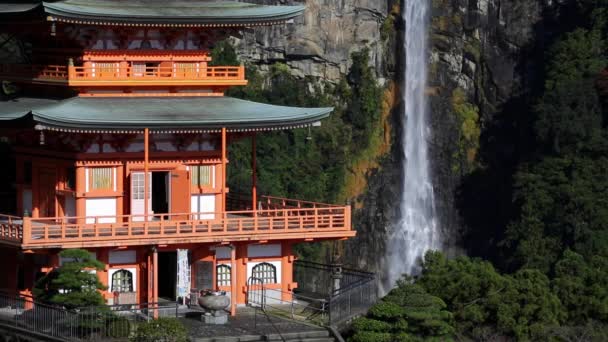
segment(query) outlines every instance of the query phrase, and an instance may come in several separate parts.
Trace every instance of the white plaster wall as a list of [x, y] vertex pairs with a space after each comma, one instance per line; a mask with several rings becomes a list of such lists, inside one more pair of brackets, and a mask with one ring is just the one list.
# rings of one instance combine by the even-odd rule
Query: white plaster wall
[[248, 247], [248, 258], [261, 257], [281, 257], [281, 244], [249, 244]]
[[89, 198], [85, 200], [85, 216], [87, 216], [86, 223], [94, 223], [95, 221], [94, 217], [103, 216], [114, 216], [112, 217], [105, 217], [98, 220], [99, 223], [116, 223], [116, 198]]
[[215, 205], [215, 194], [207, 194], [203, 195], [191, 195], [191, 213], [209, 213], [205, 214], [195, 215], [195, 218], [200, 220], [207, 219], [214, 219]]

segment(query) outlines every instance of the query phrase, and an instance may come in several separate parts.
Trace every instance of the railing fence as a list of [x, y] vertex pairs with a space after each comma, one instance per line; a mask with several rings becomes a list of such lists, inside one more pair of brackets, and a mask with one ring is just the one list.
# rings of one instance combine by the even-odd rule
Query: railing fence
[[298, 284], [297, 292], [284, 292], [279, 289], [271, 288], [257, 280], [250, 278], [248, 284], [248, 305], [256, 307], [260, 307], [265, 314], [321, 326], [338, 326], [357, 316], [364, 314], [377, 300], [377, 282], [374, 274], [349, 268], [344, 268], [338, 265], [330, 265], [298, 260], [294, 265], [294, 279]]
[[129, 336], [135, 332], [138, 324], [148, 321], [156, 317], [178, 317], [178, 303], [149, 303], [79, 308], [70, 310], [60, 307], [41, 303], [28, 296], [21, 296], [0, 292], [0, 321], [18, 328], [24, 329], [48, 336], [59, 338], [69, 341], [105, 341], [112, 339], [118, 341], [127, 340]]

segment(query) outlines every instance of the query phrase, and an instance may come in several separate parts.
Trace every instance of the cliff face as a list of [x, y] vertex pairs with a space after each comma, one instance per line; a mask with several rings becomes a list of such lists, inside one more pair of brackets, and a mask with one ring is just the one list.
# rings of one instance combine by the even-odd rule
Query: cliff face
[[[445, 248], [450, 253], [460, 253], [463, 221], [457, 207], [458, 189], [464, 176], [483, 166], [478, 151], [485, 131], [498, 116], [508, 116], [512, 101], [523, 101], [521, 96], [530, 90], [540, 68], [535, 63], [542, 55], [547, 19], [557, 2], [541, 0], [430, 0], [433, 6], [429, 37], [431, 41], [429, 86], [427, 91], [430, 97], [432, 138], [430, 143], [436, 203], [444, 236]], [[290, 66], [294, 74], [335, 82], [348, 71], [350, 52], [370, 47], [371, 60], [380, 79], [391, 79], [402, 85], [404, 59], [402, 47], [404, 24], [399, 16], [387, 25], [394, 1], [341, 0], [273, 1], [269, 0], [262, 3], [287, 4], [306, 3], [306, 13], [292, 24], [275, 28], [259, 28], [245, 34], [237, 43], [240, 54], [263, 70], [277, 60]], [[391, 150], [379, 157], [379, 166], [367, 173], [367, 190], [354, 198], [361, 208], [354, 211], [354, 222], [359, 235], [346, 243], [343, 255], [346, 262], [382, 273], [391, 266], [384, 265], [382, 258], [386, 232], [399, 216], [400, 185], [402, 174], [401, 125], [403, 121], [403, 105], [397, 88], [391, 114], [387, 120], [390, 127]], [[385, 40], [387, 29], [391, 31], [391, 38]]]
[[371, 60], [381, 79], [386, 78], [389, 63], [393, 63], [392, 58], [387, 58], [381, 38], [381, 26], [389, 11], [388, 0], [257, 0], [248, 2], [263, 4], [298, 5], [306, 5], [305, 14], [295, 19], [294, 23], [267, 28], [256, 28], [243, 34], [242, 39], [237, 40], [237, 50], [242, 58], [259, 66], [262, 71], [267, 70], [269, 65], [275, 62], [287, 63], [295, 75], [302, 77], [311, 76], [332, 82], [336, 82], [349, 70], [351, 53], [369, 47], [371, 55]]
[[460, 245], [462, 217], [456, 209], [457, 191], [463, 177], [483, 165], [478, 152], [484, 133], [498, 116], [508, 116], [512, 101], [520, 101], [531, 88], [541, 67], [535, 67], [537, 53], [542, 54], [542, 29], [545, 20], [544, 16], [551, 7], [538, 0], [433, 0], [430, 36], [432, 44], [429, 85], [431, 116], [430, 121], [433, 134], [431, 150], [436, 199], [447, 249]]

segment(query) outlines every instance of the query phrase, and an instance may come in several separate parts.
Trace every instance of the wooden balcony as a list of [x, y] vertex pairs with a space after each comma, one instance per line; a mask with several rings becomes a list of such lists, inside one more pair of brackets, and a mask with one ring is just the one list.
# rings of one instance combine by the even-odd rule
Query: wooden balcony
[[245, 72], [244, 66], [224, 66], [183, 68], [176, 63], [171, 66], [139, 67], [132, 67], [125, 63], [115, 63], [115, 67], [107, 68], [107, 62], [105, 67], [83, 67], [52, 65], [0, 64], [0, 78], [7, 81], [41, 84], [47, 84], [94, 87], [141, 86], [223, 86], [246, 85]]
[[0, 64], [0, 78], [6, 81], [32, 83], [33, 84], [51, 84], [68, 85], [68, 67], [59, 65], [40, 65], [18, 64]]
[[156, 214], [145, 217], [141, 215], [129, 215], [101, 217], [69, 217], [35, 218], [0, 215], [0, 243], [5, 244], [17, 245], [24, 249], [96, 247], [146, 245], [153, 244], [216, 243], [242, 241], [250, 241], [292, 239], [306, 240], [347, 238], [356, 235], [351, 226], [351, 206], [320, 206], [316, 207], [235, 211], [210, 213]]
[[176, 63], [174, 66], [164, 67], [159, 66], [151, 67], [135, 67], [118, 65], [114, 68], [76, 67], [69, 67], [69, 86], [93, 86], [97, 87], [104, 86], [219, 86], [246, 85], [244, 66], [224, 67], [225, 66], [190, 68], [179, 68]]

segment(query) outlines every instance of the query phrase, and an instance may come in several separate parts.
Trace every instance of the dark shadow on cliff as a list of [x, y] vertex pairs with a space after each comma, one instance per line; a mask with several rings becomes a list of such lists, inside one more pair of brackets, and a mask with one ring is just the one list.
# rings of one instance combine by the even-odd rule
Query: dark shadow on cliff
[[501, 266], [502, 254], [498, 245], [503, 238], [505, 229], [512, 218], [516, 209], [512, 204], [513, 192], [513, 175], [522, 159], [526, 159], [530, 152], [529, 147], [533, 145], [532, 125], [534, 120], [529, 111], [529, 104], [525, 98], [519, 97], [510, 100], [504, 105], [502, 110], [482, 133], [480, 157], [486, 167], [477, 169], [464, 178], [457, 192], [456, 204], [464, 222], [466, 229], [463, 235], [463, 244], [468, 253], [473, 256], [483, 257], [494, 261], [496, 265]]
[[481, 134], [478, 158], [481, 166], [468, 175], [464, 176], [456, 194], [456, 205], [463, 221], [464, 229], [462, 237], [463, 245], [469, 255], [489, 259], [498, 267], [507, 270], [506, 256], [510, 255], [510, 251], [501, 246], [507, 226], [519, 215], [517, 206], [513, 202], [513, 177], [521, 163], [530, 160], [538, 154], [534, 136], [534, 126], [535, 120], [534, 105], [544, 89], [544, 76], [546, 51], [562, 33], [567, 32], [577, 25], [576, 20], [571, 18], [574, 4], [569, 3], [560, 7], [548, 8], [543, 11], [542, 18], [534, 26], [534, 37], [527, 46], [522, 47], [517, 57], [516, 72], [521, 76], [521, 89], [505, 101], [495, 113], [486, 113], [488, 118]]

